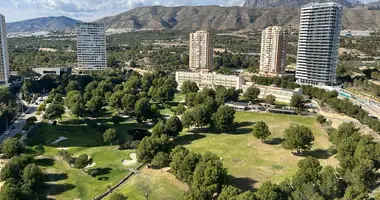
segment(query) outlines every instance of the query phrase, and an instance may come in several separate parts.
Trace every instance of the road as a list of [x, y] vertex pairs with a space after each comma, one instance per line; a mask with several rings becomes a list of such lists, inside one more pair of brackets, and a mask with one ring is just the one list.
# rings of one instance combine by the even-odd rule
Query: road
[[28, 107], [25, 111], [25, 112], [20, 115], [13, 123], [14, 124], [10, 125], [9, 129], [3, 133], [0, 137], [0, 143], [2, 143], [6, 138], [10, 137], [14, 137], [15, 135], [20, 133], [21, 135], [23, 132], [22, 127], [26, 124], [26, 120], [27, 118], [35, 116], [39, 122], [40, 121], [42, 120], [42, 116], [36, 116], [38, 105], [34, 104], [36, 103], [30, 104], [28, 105], [25, 101], [21, 100], [22, 101], [24, 105]]

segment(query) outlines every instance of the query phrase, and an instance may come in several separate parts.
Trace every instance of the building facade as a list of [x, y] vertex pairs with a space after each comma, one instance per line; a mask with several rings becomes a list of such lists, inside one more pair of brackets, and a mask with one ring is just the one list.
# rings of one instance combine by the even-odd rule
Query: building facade
[[7, 35], [6, 28], [5, 17], [4, 16], [0, 14], [0, 84], [8, 84], [10, 75], [9, 59], [7, 43]]
[[248, 83], [244, 85], [243, 86], [242, 88], [244, 92], [250, 87], [253, 86], [259, 89], [260, 89], [260, 93], [258, 97], [258, 98], [263, 99], [265, 99], [268, 95], [272, 95], [276, 97], [276, 101], [287, 103], [290, 103], [291, 100], [294, 95], [303, 95], [302, 89], [300, 88], [294, 89], [294, 90], [277, 87], [261, 85], [255, 85], [252, 83]]
[[342, 6], [337, 3], [329, 2], [331, 3], [311, 3], [306, 5], [301, 8], [300, 26], [299, 31], [298, 48], [296, 70], [296, 74], [297, 82], [301, 84], [324, 85], [334, 85], [336, 81], [336, 71], [338, 51], [340, 35], [341, 23]]
[[240, 76], [232, 75], [225, 75], [213, 73], [205, 72], [204, 73], [200, 72], [187, 72], [177, 71], [176, 74], [176, 80], [178, 84], [178, 89], [180, 89], [184, 81], [191, 81], [196, 83], [200, 89], [206, 88], [214, 88], [219, 85], [229, 88], [233, 87], [237, 89], [241, 89], [243, 84], [244, 84], [244, 78]]
[[87, 74], [107, 69], [106, 50], [106, 38], [105, 27], [103, 23], [83, 23], [81, 22], [76, 24], [77, 48], [77, 53], [78, 65], [75, 71], [80, 74]]
[[262, 31], [261, 49], [260, 66], [260, 74], [274, 75], [275, 76], [280, 75], [285, 73], [286, 63], [286, 37], [287, 31], [280, 26], [273, 26], [267, 28]]
[[195, 71], [199, 70], [204, 71], [211, 71], [213, 66], [213, 51], [212, 34], [207, 31], [201, 30], [199, 30], [194, 33], [190, 33], [189, 46], [189, 66], [190, 70]]

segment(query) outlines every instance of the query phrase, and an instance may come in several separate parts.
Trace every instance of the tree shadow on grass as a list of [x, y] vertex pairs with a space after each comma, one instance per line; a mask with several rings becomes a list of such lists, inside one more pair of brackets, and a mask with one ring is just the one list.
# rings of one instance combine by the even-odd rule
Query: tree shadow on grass
[[102, 181], [106, 181], [110, 178], [106, 177], [100, 177], [96, 180]]
[[319, 159], [329, 159], [331, 156], [328, 151], [329, 150], [323, 149], [314, 149], [316, 150], [307, 151], [302, 153], [300, 156], [305, 157], [311, 156], [312, 157]]
[[45, 166], [43, 167], [53, 166], [55, 161], [53, 159], [49, 158], [42, 158], [38, 159], [34, 162], [39, 166]]
[[229, 175], [228, 176], [228, 183], [231, 185], [241, 189], [245, 191], [249, 190], [251, 191], [255, 191], [255, 187], [254, 189], [253, 184], [257, 183], [257, 181], [251, 178], [247, 177], [236, 177]]
[[177, 137], [176, 142], [176, 144], [181, 145], [187, 145], [192, 143], [193, 141], [201, 139], [206, 137], [205, 135], [197, 134], [188, 134], [186, 135], [185, 135]]
[[85, 121], [82, 119], [68, 119], [70, 120], [61, 121], [60, 124], [67, 125], [73, 124], [76, 125], [85, 124]]
[[278, 138], [273, 138], [270, 140], [265, 141], [266, 144], [273, 145], [278, 145], [282, 144], [285, 140], [284, 138], [280, 138], [276, 137]]
[[226, 132], [228, 134], [233, 134], [237, 135], [242, 134], [247, 134], [252, 133], [253, 129], [251, 128], [239, 128], [237, 129], [232, 129]]
[[248, 121], [245, 121], [241, 122], [235, 122], [234, 124], [234, 128], [240, 128], [249, 126], [253, 126], [255, 123], [256, 122]]
[[46, 181], [49, 182], [53, 182], [63, 180], [68, 179], [68, 174], [66, 173], [51, 173], [53, 174], [48, 174], [44, 175], [46, 176]]
[[100, 176], [108, 174], [111, 172], [112, 168], [95, 168], [90, 170], [92, 171], [96, 170], [96, 176]]
[[45, 184], [46, 190], [46, 194], [49, 195], [56, 196], [54, 195], [59, 195], [63, 193], [74, 189], [76, 186], [72, 184], [66, 184], [68, 183], [62, 184], [51, 184], [47, 183]]

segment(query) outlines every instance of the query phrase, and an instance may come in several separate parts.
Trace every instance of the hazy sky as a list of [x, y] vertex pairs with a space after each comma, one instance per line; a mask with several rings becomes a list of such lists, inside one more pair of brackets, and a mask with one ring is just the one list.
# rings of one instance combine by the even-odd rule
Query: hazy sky
[[135, 7], [155, 5], [173, 6], [188, 5], [210, 5], [233, 6], [239, 6], [243, 4], [244, 0], [0, 0], [0, 14], [5, 16], [7, 22], [11, 22], [40, 17], [51, 16], [58, 16], [62, 15], [85, 21], [91, 21], [106, 16], [114, 15], [128, 10]]

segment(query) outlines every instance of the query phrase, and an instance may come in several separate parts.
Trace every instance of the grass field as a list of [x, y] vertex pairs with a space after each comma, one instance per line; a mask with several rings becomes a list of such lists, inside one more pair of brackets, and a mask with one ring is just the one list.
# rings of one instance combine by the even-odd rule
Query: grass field
[[[49, 181], [46, 189], [46, 193], [49, 197], [60, 200], [73, 199], [79, 199], [84, 200], [91, 199], [107, 190], [108, 186], [112, 186], [118, 182], [130, 172], [130, 169], [135, 168], [139, 165], [138, 163], [127, 166], [122, 165], [122, 160], [130, 159], [129, 154], [135, 151], [127, 150], [116, 150], [116, 145], [111, 148], [109, 144], [104, 144], [102, 133], [96, 129], [81, 123], [82, 122], [68, 117], [61, 124], [54, 126], [47, 124], [42, 124], [33, 136], [31, 141], [35, 144], [44, 144], [45, 148], [45, 153], [37, 158], [37, 163], [44, 171], [48, 175]], [[65, 148], [69, 153], [76, 157], [82, 154], [88, 154], [93, 160], [95, 165], [85, 170], [94, 169], [100, 170], [101, 174], [95, 177], [90, 176], [80, 169], [71, 168], [59, 155], [59, 150]], [[104, 117], [103, 119], [96, 120], [96, 122], [101, 121], [111, 127], [117, 128], [123, 137], [127, 135], [125, 131], [135, 128], [150, 128], [141, 124], [137, 124], [134, 120], [127, 121], [115, 126], [108, 123]], [[59, 137], [69, 138], [56, 144], [50, 144]]]
[[155, 170], [144, 168], [141, 173], [135, 176], [124, 185], [117, 191], [126, 195], [128, 199], [139, 200], [145, 200], [144, 193], [144, 189], [148, 184], [149, 198], [151, 200], [176, 200], [188, 189], [187, 185], [177, 180], [173, 175], [168, 172], [164, 172], [159, 170]]
[[[235, 120], [236, 124], [234, 129], [228, 133], [221, 134], [203, 133], [196, 134], [190, 133], [184, 133], [178, 138], [177, 143], [184, 145], [191, 150], [202, 153], [208, 151], [212, 152], [220, 156], [223, 161], [224, 166], [228, 169], [231, 183], [243, 189], [252, 189], [252, 187], [258, 187], [263, 181], [268, 180], [279, 183], [286, 178], [291, 178], [297, 169], [297, 162], [304, 158], [302, 157], [293, 155], [290, 150], [286, 150], [281, 146], [283, 131], [293, 123], [303, 124], [311, 128], [315, 137], [315, 142], [311, 152], [304, 153], [319, 158], [322, 165], [337, 165], [336, 159], [328, 157], [327, 150], [330, 144], [327, 135], [313, 117], [291, 116], [286, 115], [266, 114], [243, 112], [237, 112]], [[263, 143], [252, 135], [252, 127], [255, 121], [264, 120], [269, 127], [272, 134], [267, 143]]]

